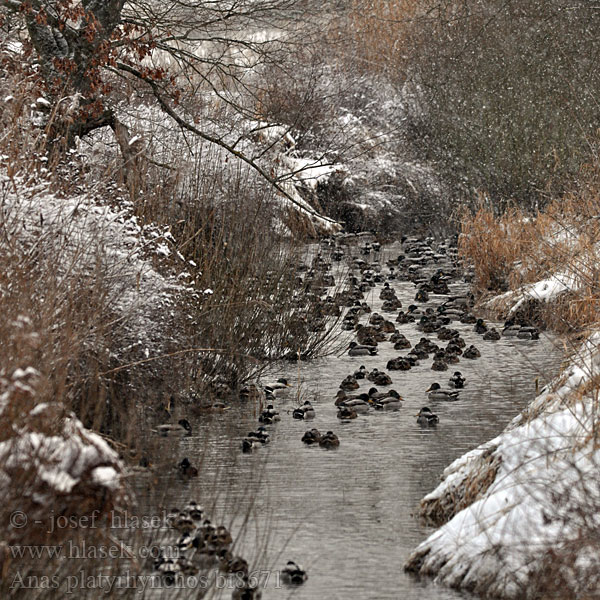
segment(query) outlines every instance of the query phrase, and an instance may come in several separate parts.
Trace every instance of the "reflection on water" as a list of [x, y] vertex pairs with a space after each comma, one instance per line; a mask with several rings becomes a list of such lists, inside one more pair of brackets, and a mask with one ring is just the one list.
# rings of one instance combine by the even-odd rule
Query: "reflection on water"
[[[407, 352], [394, 350], [391, 342], [380, 343], [378, 357], [331, 356], [297, 365], [287, 363], [270, 373], [270, 378], [285, 376], [295, 385], [279, 396], [276, 405], [283, 419], [269, 427], [272, 443], [250, 455], [242, 455], [239, 448], [241, 437], [257, 426], [256, 417], [244, 406], [196, 424], [193, 436], [179, 441], [175, 457], [188, 456], [197, 463], [204, 456], [201, 479], [197, 482], [172, 484], [170, 475], [163, 475], [161, 506], [184, 505], [193, 494], [214, 499], [213, 516], [231, 526], [235, 535], [245, 525], [245, 534], [235, 551], [255, 560], [257, 569], [281, 569], [290, 558], [308, 568], [309, 581], [293, 591], [294, 598], [425, 599], [465, 598], [464, 594], [419, 581], [403, 573], [402, 566], [410, 551], [431, 532], [415, 515], [419, 500], [436, 486], [443, 469], [456, 457], [498, 434], [535, 395], [535, 378], [540, 377], [540, 386], [555, 373], [562, 356], [546, 334], [538, 342], [504, 338], [497, 342], [485, 342], [469, 326], [454, 322], [450, 326], [459, 330], [468, 344], [475, 343], [483, 355], [477, 361], [463, 359], [443, 373], [431, 371], [431, 357], [408, 372], [391, 372], [393, 386], [406, 400], [400, 411], [368, 414], [343, 424], [337, 419], [333, 399], [342, 379], [361, 365], [383, 369], [389, 359]], [[466, 376], [468, 383], [457, 402], [429, 401], [424, 392], [434, 380], [445, 386], [454, 366]], [[336, 432], [340, 439], [340, 449], [333, 451], [303, 445], [300, 440], [305, 430], [313, 427]], [[441, 420], [437, 428], [424, 430], [417, 426], [415, 414], [424, 405], [429, 405]], [[291, 412], [300, 400], [310, 399], [317, 412], [315, 420], [305, 422], [292, 419]], [[396, 282], [394, 286], [404, 307], [413, 302], [415, 289], [411, 282]], [[278, 590], [275, 574], [262, 594], [264, 599], [287, 597], [291, 589]], [[424, 335], [411, 324], [397, 326], [414, 345]], [[375, 312], [380, 307], [379, 286], [366, 299]], [[466, 288], [451, 284], [452, 293], [462, 293]], [[432, 296], [429, 307], [446, 299]], [[149, 508], [157, 506], [154, 498], [146, 498]], [[363, 380], [359, 393], [372, 386]], [[398, 311], [385, 315], [393, 321]], [[252, 518], [244, 525], [244, 516], [249, 513]], [[426, 336], [437, 342], [435, 334]]]

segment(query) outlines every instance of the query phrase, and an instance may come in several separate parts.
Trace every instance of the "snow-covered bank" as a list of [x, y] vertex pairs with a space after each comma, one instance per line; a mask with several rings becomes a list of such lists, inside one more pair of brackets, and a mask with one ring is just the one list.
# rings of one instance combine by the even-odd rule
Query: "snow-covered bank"
[[[564, 369], [500, 435], [461, 457], [444, 470], [442, 483], [421, 501], [421, 514], [442, 527], [418, 546], [408, 560], [404, 568], [421, 575], [433, 576], [437, 582], [483, 595], [508, 599], [537, 598], [560, 591], [560, 598], [595, 597], [600, 593], [600, 481], [597, 476], [600, 460], [597, 438], [598, 418], [598, 377], [600, 373], [600, 333], [592, 333], [573, 353]], [[511, 295], [510, 303], [514, 313], [527, 293], [550, 296], [551, 286], [541, 283]], [[555, 285], [552, 291], [561, 292]]]

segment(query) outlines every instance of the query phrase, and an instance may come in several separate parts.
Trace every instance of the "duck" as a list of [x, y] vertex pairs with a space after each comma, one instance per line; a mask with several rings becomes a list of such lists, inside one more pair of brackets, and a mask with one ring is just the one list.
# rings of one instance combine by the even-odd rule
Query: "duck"
[[438, 416], [433, 413], [428, 407], [423, 407], [417, 415], [417, 423], [422, 426], [426, 426], [429, 427], [437, 425], [439, 422]]
[[340, 444], [339, 439], [333, 432], [329, 431], [324, 434], [319, 442], [319, 446], [328, 449], [333, 449], [339, 447]]
[[465, 378], [460, 371], [455, 371], [453, 375], [450, 378], [448, 383], [457, 389], [461, 389], [465, 387], [466, 383], [466, 379]]
[[314, 428], [306, 431], [301, 439], [302, 442], [308, 445], [318, 444], [321, 440], [322, 436], [318, 429]]
[[486, 333], [488, 330], [488, 328], [484, 322], [484, 320], [480, 318], [478, 318], [475, 323], [474, 326], [473, 330], [477, 333], [481, 335]]
[[479, 351], [474, 345], [470, 345], [463, 353], [463, 357], [469, 359], [474, 359], [480, 357], [481, 355]]
[[483, 338], [484, 340], [489, 341], [497, 341], [501, 339], [501, 334], [496, 329], [492, 327], [488, 331], [484, 333]]
[[415, 301], [425, 303], [429, 301], [429, 293], [424, 289], [419, 289], [416, 294], [415, 297]]
[[392, 394], [386, 397], [378, 399], [373, 401], [375, 409], [378, 410], [399, 410], [402, 405], [402, 397], [393, 390], [391, 390]]
[[397, 399], [401, 399], [400, 395], [393, 389], [385, 391], [378, 391], [376, 387], [369, 388], [368, 394], [370, 401], [374, 402], [383, 400], [390, 397]]
[[343, 421], [351, 420], [356, 419], [358, 415], [357, 411], [353, 408], [342, 404], [338, 406], [337, 418]]
[[407, 371], [411, 369], [413, 365], [411, 364], [410, 360], [405, 357], [397, 357], [397, 358], [389, 360], [386, 365], [386, 370], [396, 370]]
[[315, 417], [316, 413], [314, 408], [308, 399], [303, 405], [294, 409], [292, 416], [297, 419], [311, 419]]
[[339, 407], [347, 407], [352, 409], [359, 414], [368, 412], [370, 407], [369, 401], [370, 399], [368, 395], [364, 393], [355, 398], [350, 398], [337, 405]]
[[453, 401], [458, 399], [459, 393], [457, 390], [446, 390], [442, 389], [439, 383], [435, 382], [426, 390], [426, 392], [431, 400], [442, 400]]
[[348, 391], [358, 389], [360, 386], [356, 379], [353, 375], [349, 375], [340, 383], [340, 389]]
[[364, 379], [366, 378], [367, 372], [365, 365], [361, 365], [358, 370], [356, 370], [353, 374], [353, 376], [355, 380]]
[[308, 576], [305, 570], [300, 567], [296, 562], [292, 561], [288, 561], [285, 567], [281, 572], [281, 577], [283, 582], [289, 584], [299, 585], [303, 583], [307, 580]]
[[433, 362], [431, 368], [432, 370], [437, 371], [444, 371], [448, 370], [448, 365], [445, 359], [444, 360], [440, 358], [436, 358]]
[[280, 420], [280, 414], [274, 408], [272, 404], [269, 404], [262, 412], [258, 419], [260, 423], [270, 424]]
[[180, 474], [186, 477], [194, 477], [198, 475], [198, 469], [192, 465], [187, 457], [185, 457], [178, 463], [177, 468]]
[[219, 571], [230, 574], [240, 574], [245, 577], [248, 574], [249, 568], [248, 562], [242, 557], [233, 555], [231, 551], [225, 548], [221, 548], [217, 553], [219, 564]]
[[392, 380], [390, 376], [384, 372], [375, 368], [368, 374], [367, 379], [372, 382], [376, 385], [385, 386], [392, 384]]
[[180, 435], [181, 436], [190, 436], [192, 432], [192, 428], [188, 420], [184, 418], [179, 420], [177, 424], [173, 424], [169, 423], [160, 425], [154, 431], [163, 437]]
[[204, 509], [195, 501], [192, 499], [184, 509], [184, 512], [188, 514], [192, 519], [196, 521], [201, 520], [204, 514]]
[[355, 342], [350, 342], [348, 349], [348, 356], [363, 356], [368, 355], [372, 356], [377, 355], [378, 351], [376, 346], [366, 345], [359, 345]]
[[539, 331], [534, 327], [522, 327], [517, 334], [517, 338], [521, 339], [525, 339], [538, 340], [539, 338]]
[[279, 378], [276, 382], [268, 384], [269, 385], [265, 387], [269, 387], [269, 388], [274, 391], [286, 389], [290, 387], [291, 387], [291, 385], [286, 378]]

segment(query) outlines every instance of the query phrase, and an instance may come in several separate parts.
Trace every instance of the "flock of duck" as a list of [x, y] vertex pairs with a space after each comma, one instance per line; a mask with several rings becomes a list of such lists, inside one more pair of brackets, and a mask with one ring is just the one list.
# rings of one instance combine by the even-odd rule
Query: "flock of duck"
[[[482, 355], [476, 345], [468, 345], [452, 323], [457, 322], [473, 326], [473, 331], [481, 336], [484, 341], [496, 341], [504, 337], [516, 337], [522, 339], [539, 339], [538, 329], [526, 323], [507, 320], [501, 332], [472, 313], [474, 298], [472, 294], [452, 295], [449, 284], [460, 280], [462, 272], [458, 267], [456, 248], [448, 244], [442, 244], [434, 251], [428, 240], [406, 239], [402, 241], [402, 253], [386, 262], [384, 267], [378, 262], [380, 245], [367, 243], [360, 248], [360, 256], [375, 253], [370, 263], [361, 257], [352, 259], [351, 270], [359, 275], [349, 276], [346, 290], [326, 297], [326, 304], [347, 308], [340, 322], [343, 330], [354, 332], [356, 339], [351, 341], [346, 350], [349, 357], [372, 357], [378, 355], [380, 344], [385, 342], [407, 352], [387, 361], [385, 371], [377, 368], [367, 369], [363, 364], [343, 379], [333, 400], [340, 422], [354, 420], [358, 415], [383, 411], [397, 411], [403, 406], [403, 397], [393, 388], [382, 391], [377, 388], [394, 385], [389, 371], [407, 371], [431, 358], [432, 371], [443, 372], [463, 360], [475, 360]], [[268, 403], [258, 419], [262, 425], [242, 440], [242, 450], [246, 453], [269, 442], [269, 436], [265, 426], [280, 420], [281, 416], [274, 406], [277, 390], [289, 387], [287, 380], [281, 379], [264, 389]], [[445, 387], [435, 381], [424, 392], [430, 401], [457, 401], [467, 382], [460, 370], [454, 370]], [[340, 444], [338, 436], [330, 430], [323, 434], [316, 428], [304, 432], [301, 441], [308, 445], [318, 445], [327, 449], [336, 449]], [[414, 302], [404, 309], [394, 287], [396, 281], [412, 281], [416, 288]], [[416, 416], [416, 423], [422, 427], [436, 427], [440, 418], [427, 406], [423, 406]], [[316, 417], [316, 411], [310, 401], [306, 400], [292, 411], [292, 418], [308, 420]], [[322, 249], [313, 261], [311, 277], [315, 277], [314, 270], [321, 268], [331, 286], [334, 279], [329, 272], [332, 263], [325, 261]], [[423, 336], [413, 345], [405, 335], [398, 330], [396, 324], [412, 324]], [[379, 286], [380, 312], [374, 312], [364, 298]], [[334, 241], [335, 246], [330, 255], [333, 261], [343, 260], [344, 252]], [[431, 302], [433, 295], [445, 297], [435, 306], [422, 306]], [[443, 268], [431, 269], [431, 263], [448, 265]], [[380, 313], [397, 313], [394, 318]], [[359, 390], [365, 384], [365, 391]]]
[[[215, 525], [206, 516], [205, 510], [194, 500], [181, 510], [173, 508], [166, 518], [167, 523], [179, 533], [180, 537], [174, 546], [160, 549], [159, 554], [151, 559], [152, 566], [160, 575], [165, 585], [181, 587], [189, 584], [200, 571], [206, 572], [216, 567], [221, 573], [234, 575], [236, 579], [232, 595], [232, 600], [258, 600], [261, 596], [259, 584], [249, 571], [248, 561], [240, 555], [234, 554], [232, 550], [234, 541], [231, 534], [224, 525]], [[293, 561], [289, 561], [281, 571], [281, 581], [290, 584], [302, 584], [307, 578], [305, 570]]]
[[[441, 244], [434, 250], [429, 240], [402, 239], [402, 254], [381, 264], [380, 245], [368, 242], [359, 248], [361, 257], [348, 258], [351, 270], [345, 289], [332, 293], [329, 288], [336, 283], [330, 271], [332, 264], [324, 258], [328, 250], [331, 261], [341, 261], [346, 254], [337, 239], [325, 240], [305, 278], [318, 283], [325, 298], [321, 298], [324, 314], [341, 320], [341, 328], [355, 336], [345, 350], [349, 357], [377, 357], [381, 344], [389, 344], [396, 350], [405, 352], [387, 361], [384, 370], [361, 365], [343, 378], [333, 400], [340, 424], [355, 419], [360, 415], [401, 410], [403, 397], [393, 387], [393, 371], [407, 371], [431, 359], [430, 369], [441, 374], [463, 360], [474, 360], [482, 355], [475, 345], [468, 346], [458, 330], [452, 327], [453, 322], [471, 325], [484, 342], [493, 342], [503, 337], [534, 340], [539, 338], [538, 330], [528, 323], [509, 319], [500, 331], [472, 313], [474, 299], [472, 294], [452, 295], [449, 284], [460, 281], [463, 274], [458, 265], [455, 245]], [[154, 566], [167, 580], [202, 567], [218, 565], [223, 572], [241, 575], [243, 585], [236, 588], [233, 598], [259, 599], [260, 590], [248, 582], [248, 564], [244, 559], [231, 553], [232, 535], [222, 526], [213, 526], [193, 501], [187, 508], [174, 514], [170, 524], [182, 534], [177, 548], [192, 555], [191, 559], [184, 555], [176, 560], [159, 556]], [[276, 406], [279, 392], [292, 386], [283, 378], [267, 386], [251, 384], [240, 390], [240, 399], [259, 406], [258, 426], [241, 439], [241, 452], [250, 453], [270, 442], [269, 428], [282, 419]], [[467, 383], [465, 376], [454, 367], [445, 386], [435, 381], [423, 392], [431, 402], [458, 400]], [[304, 433], [301, 440], [304, 444], [331, 450], [340, 447], [340, 438], [332, 431], [321, 432], [315, 426]], [[414, 301], [404, 310], [393, 284], [399, 281], [411, 281], [416, 287]], [[307, 580], [307, 572], [291, 560], [281, 573], [283, 580], [295, 585]], [[305, 400], [289, 411], [293, 419], [310, 421], [318, 418], [311, 400]], [[436, 427], [441, 419], [427, 406], [423, 406], [415, 416], [417, 425], [424, 428]], [[191, 435], [191, 426], [185, 418], [176, 424], [159, 426], [156, 431], [162, 435], [170, 435], [175, 430], [182, 435]], [[396, 326], [411, 324], [422, 336], [414, 346]], [[177, 465], [182, 476], [195, 476], [198, 471], [185, 458]], [[379, 287], [379, 312], [374, 312], [365, 299]], [[370, 263], [363, 259], [364, 255], [371, 255]]]

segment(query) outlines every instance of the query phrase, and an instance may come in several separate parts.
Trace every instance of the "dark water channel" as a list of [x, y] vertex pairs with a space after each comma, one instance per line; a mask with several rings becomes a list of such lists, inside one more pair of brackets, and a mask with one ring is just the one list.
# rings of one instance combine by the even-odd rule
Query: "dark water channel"
[[[372, 412], [342, 424], [337, 418], [333, 400], [342, 379], [362, 365], [384, 369], [388, 360], [408, 352], [394, 350], [391, 342], [380, 342], [378, 357], [329, 356], [315, 361], [281, 364], [264, 378], [265, 382], [285, 375], [294, 385], [278, 396], [276, 404], [282, 421], [269, 426], [271, 443], [247, 456], [240, 452], [240, 438], [259, 424], [246, 405], [194, 423], [194, 435], [174, 443], [171, 465], [183, 455], [198, 463], [204, 455], [200, 478], [191, 482], [174, 481], [170, 470], [156, 473], [159, 493], [144, 494], [144, 478], [135, 484], [149, 510], [185, 505], [193, 496], [209, 507], [214, 518], [230, 526], [234, 537], [243, 530], [235, 551], [247, 557], [257, 570], [273, 569], [262, 598], [337, 599], [450, 599], [467, 597], [426, 581], [420, 582], [403, 572], [402, 566], [410, 551], [433, 530], [419, 522], [416, 511], [419, 500], [436, 486], [442, 471], [454, 458], [497, 435], [535, 395], [535, 379], [542, 385], [556, 373], [562, 356], [547, 334], [537, 341], [504, 338], [496, 342], [485, 341], [468, 326], [452, 321], [468, 344], [475, 344], [483, 355], [477, 360], [464, 359], [441, 374], [431, 370], [431, 357], [407, 372], [392, 371], [393, 387], [405, 400], [398, 412]], [[469, 381], [457, 402], [429, 401], [424, 392], [434, 380], [445, 386], [455, 366]], [[277, 571], [291, 558], [307, 568], [309, 580], [299, 588], [278, 587]], [[336, 432], [340, 439], [340, 449], [330, 451], [306, 446], [299, 440], [310, 427]], [[429, 405], [441, 419], [436, 429], [421, 429], [414, 414], [424, 405]], [[310, 399], [317, 412], [313, 421], [294, 420], [290, 414], [299, 401]], [[404, 308], [414, 302], [415, 288], [412, 282], [392, 281]], [[424, 335], [411, 324], [396, 326], [414, 344]], [[380, 284], [365, 299], [374, 311], [381, 312]], [[383, 267], [387, 255], [398, 256], [399, 246], [391, 246], [379, 258]], [[432, 295], [426, 306], [436, 306], [447, 297]], [[450, 285], [452, 293], [464, 293], [465, 283]], [[363, 380], [357, 393], [368, 390], [372, 383]], [[381, 313], [393, 322], [398, 313]], [[435, 333], [424, 336], [438, 342]]]

